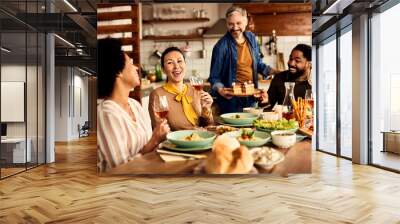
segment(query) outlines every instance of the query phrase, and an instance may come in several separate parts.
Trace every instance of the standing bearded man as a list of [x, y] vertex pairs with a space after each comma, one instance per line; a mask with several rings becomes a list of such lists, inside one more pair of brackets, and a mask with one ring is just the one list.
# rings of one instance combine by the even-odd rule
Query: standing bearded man
[[[213, 49], [209, 81], [212, 85], [213, 95], [217, 97], [216, 102], [221, 113], [237, 112], [241, 112], [244, 107], [254, 107], [257, 101], [253, 96], [245, 97], [235, 97], [223, 88], [225, 87], [232, 87], [233, 82], [240, 84], [251, 81], [256, 89], [258, 86], [258, 74], [262, 74], [265, 79], [274, 71], [271, 67], [264, 64], [260, 58], [259, 49], [255, 36], [252, 32], [245, 31], [247, 24], [247, 15], [246, 10], [236, 6], [232, 6], [227, 10], [226, 15], [227, 27], [228, 31], [217, 43]], [[262, 100], [266, 100], [268, 95], [262, 94]]]

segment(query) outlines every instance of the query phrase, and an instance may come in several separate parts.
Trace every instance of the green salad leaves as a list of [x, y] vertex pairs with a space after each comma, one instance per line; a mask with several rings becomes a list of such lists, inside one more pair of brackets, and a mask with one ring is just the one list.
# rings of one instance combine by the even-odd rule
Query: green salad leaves
[[298, 126], [298, 121], [294, 120], [295, 119], [287, 120], [283, 118], [282, 120], [271, 121], [267, 120], [259, 120], [261, 119], [254, 120], [253, 125], [257, 128], [271, 130], [286, 130], [297, 129], [299, 125]]

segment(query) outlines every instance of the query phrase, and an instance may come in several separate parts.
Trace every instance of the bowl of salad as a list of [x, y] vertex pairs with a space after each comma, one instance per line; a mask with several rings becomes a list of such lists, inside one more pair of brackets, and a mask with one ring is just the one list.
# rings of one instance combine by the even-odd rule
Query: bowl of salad
[[299, 126], [298, 121], [294, 120], [295, 119], [287, 120], [283, 118], [283, 119], [272, 121], [273, 120], [268, 120], [258, 119], [253, 121], [253, 125], [255, 126], [257, 130], [261, 131], [270, 132], [274, 131], [283, 130], [288, 131], [295, 132], [298, 130]]

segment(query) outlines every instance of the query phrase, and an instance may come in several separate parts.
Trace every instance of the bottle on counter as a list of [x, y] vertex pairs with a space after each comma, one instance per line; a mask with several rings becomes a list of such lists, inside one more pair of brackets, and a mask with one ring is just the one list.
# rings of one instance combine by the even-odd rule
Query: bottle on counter
[[162, 81], [163, 80], [162, 75], [161, 65], [160, 64], [156, 64], [155, 67], [156, 82]]
[[282, 117], [288, 120], [295, 118], [294, 113], [294, 109], [292, 103], [292, 101], [295, 101], [294, 92], [295, 82], [285, 82], [285, 87], [286, 91], [284, 100], [282, 106]]
[[148, 72], [145, 68], [145, 66], [141, 65], [140, 72], [141, 79], [142, 78], [146, 78], [148, 76]]

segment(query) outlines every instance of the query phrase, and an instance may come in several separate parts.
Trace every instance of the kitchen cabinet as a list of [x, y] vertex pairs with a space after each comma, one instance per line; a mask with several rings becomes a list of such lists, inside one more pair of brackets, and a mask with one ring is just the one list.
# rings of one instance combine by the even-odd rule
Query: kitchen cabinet
[[178, 35], [160, 36], [148, 36], [142, 38], [145, 40], [164, 41], [181, 41], [198, 40], [202, 40], [202, 36], [194, 34], [192, 35]]
[[[107, 36], [114, 38], [120, 39], [124, 46], [130, 46], [125, 51], [133, 60], [136, 64], [140, 65], [140, 45], [138, 35], [139, 37], [139, 22], [138, 18], [139, 12], [139, 4], [118, 4], [102, 3], [97, 5], [99, 9], [97, 14], [97, 18], [98, 22], [97, 31], [98, 37], [102, 37]], [[115, 21], [127, 20], [131, 20], [129, 24], [123, 24], [115, 23]]]
[[186, 22], [207, 22], [211, 20], [208, 18], [176, 18], [174, 19], [159, 19], [143, 20], [143, 24], [160, 23], [165, 23]]
[[236, 5], [245, 9], [253, 18], [255, 26], [255, 35], [271, 35], [273, 30], [275, 30], [278, 36], [311, 36], [312, 32], [312, 25], [311, 21], [312, 13], [312, 7], [311, 3], [240, 3], [234, 5]]

